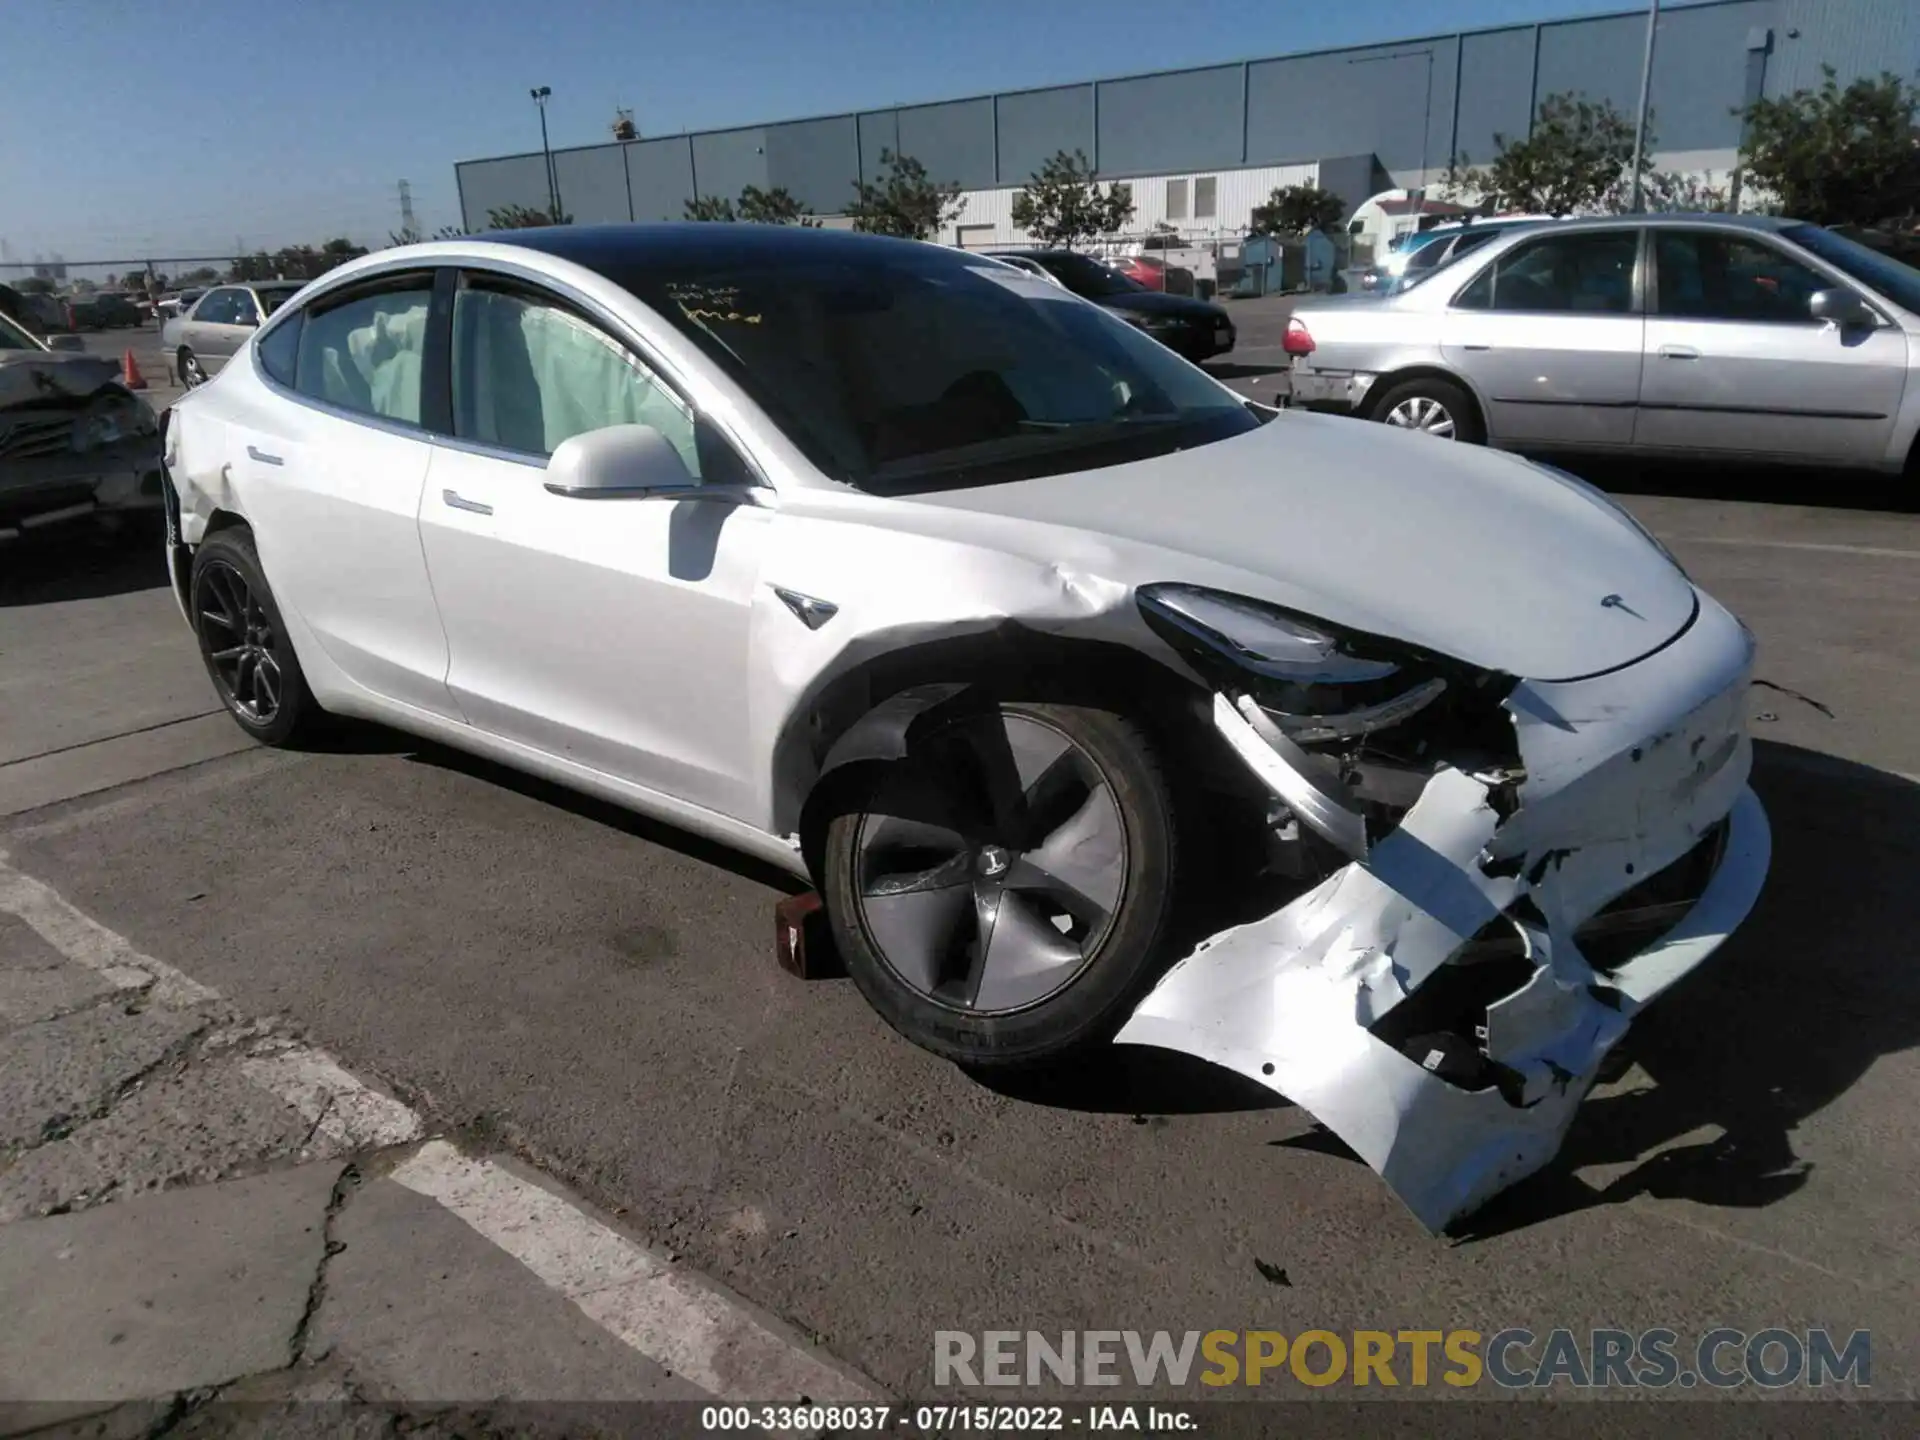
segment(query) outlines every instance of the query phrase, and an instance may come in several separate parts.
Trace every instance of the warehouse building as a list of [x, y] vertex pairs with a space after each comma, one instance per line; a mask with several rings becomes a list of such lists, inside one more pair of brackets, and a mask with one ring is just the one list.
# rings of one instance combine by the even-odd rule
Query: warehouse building
[[[745, 186], [782, 187], [823, 217], [845, 212], [857, 177], [875, 180], [883, 148], [918, 158], [935, 181], [959, 183], [967, 203], [943, 242], [971, 247], [1019, 242], [1011, 202], [1021, 183], [1058, 150], [1085, 152], [1102, 179], [1131, 182], [1139, 231], [1169, 227], [1197, 241], [1244, 235], [1253, 209], [1277, 186], [1315, 182], [1341, 195], [1351, 208], [1384, 189], [1438, 184], [1450, 158], [1491, 159], [1498, 135], [1524, 135], [1542, 97], [1574, 90], [1633, 114], [1638, 101], [1647, 24], [1645, 9], [1512, 27], [1416, 37], [1391, 44], [1297, 54], [851, 113], [556, 150], [551, 158], [563, 210], [577, 222], [678, 220], [695, 196], [737, 197]], [[1823, 64], [1847, 79], [1888, 69], [1909, 76], [1920, 66], [1920, 4], [1913, 0], [1708, 0], [1661, 9], [1652, 76], [1653, 151], [1659, 168], [1727, 178], [1740, 144], [1738, 110], [1752, 100], [1819, 84]], [[512, 204], [547, 207], [546, 156], [537, 152], [459, 163], [456, 173], [465, 226], [484, 230], [489, 210]]]

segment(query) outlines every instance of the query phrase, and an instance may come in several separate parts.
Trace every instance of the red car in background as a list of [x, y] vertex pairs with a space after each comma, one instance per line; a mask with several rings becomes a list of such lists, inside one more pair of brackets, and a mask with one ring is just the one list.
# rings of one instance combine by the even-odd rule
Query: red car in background
[[1164, 292], [1167, 288], [1167, 265], [1165, 260], [1153, 257], [1125, 255], [1107, 258], [1103, 260], [1108, 266], [1147, 289]]

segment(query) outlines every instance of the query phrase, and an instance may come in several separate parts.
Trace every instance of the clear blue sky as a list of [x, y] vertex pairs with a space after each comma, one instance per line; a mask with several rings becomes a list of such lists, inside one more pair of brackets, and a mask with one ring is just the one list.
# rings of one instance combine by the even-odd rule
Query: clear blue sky
[[237, 238], [253, 249], [342, 235], [377, 244], [399, 223], [395, 182], [408, 178], [425, 228], [458, 221], [454, 161], [539, 147], [538, 121], [528, 87], [551, 85], [549, 124], [556, 147], [605, 140], [616, 106], [632, 108], [643, 136], [770, 120], [1620, 8], [1633, 0], [1016, 0], [188, 0], [5, 0], [0, 6], [0, 50], [9, 58], [0, 92], [0, 239], [12, 261], [58, 252], [70, 260], [184, 253], [230, 254]]

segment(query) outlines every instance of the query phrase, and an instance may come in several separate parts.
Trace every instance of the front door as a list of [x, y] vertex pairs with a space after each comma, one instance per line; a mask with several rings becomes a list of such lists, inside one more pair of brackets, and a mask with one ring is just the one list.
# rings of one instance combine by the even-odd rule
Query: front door
[[422, 543], [450, 642], [449, 687], [471, 724], [492, 734], [717, 812], [746, 818], [757, 787], [749, 771], [747, 668], [750, 609], [772, 512], [754, 505], [708, 501], [568, 498], [545, 489], [545, 461], [572, 435], [615, 424], [651, 424], [676, 446], [692, 473], [707, 481], [739, 482], [746, 468], [647, 365], [595, 318], [536, 288], [475, 273], [466, 277], [454, 300], [452, 378], [454, 438], [435, 447], [420, 512]]
[[1642, 446], [1722, 454], [1826, 459], [1846, 463], [1871, 463], [1885, 456], [1907, 382], [1909, 349], [1904, 331], [1889, 325], [1843, 329], [1812, 317], [1808, 300], [1819, 289], [1844, 288], [1764, 239], [1717, 230], [1655, 229], [1653, 296], [1646, 329], [1644, 381], [1635, 442]]
[[[1623, 227], [1549, 234], [1512, 246], [1479, 272], [1454, 298], [1446, 321], [1442, 351], [1451, 366], [1471, 381], [1486, 405], [1488, 438], [1498, 444], [1612, 447], [1631, 443], [1641, 375], [1644, 321], [1635, 302], [1639, 230]], [[1427, 283], [1446, 283], [1443, 275]]]

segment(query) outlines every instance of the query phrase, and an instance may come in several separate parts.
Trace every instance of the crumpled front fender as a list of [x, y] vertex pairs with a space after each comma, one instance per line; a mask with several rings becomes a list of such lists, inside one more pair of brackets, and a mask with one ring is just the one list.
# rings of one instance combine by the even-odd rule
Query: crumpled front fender
[[[1313, 1114], [1374, 1167], [1427, 1227], [1439, 1231], [1550, 1161], [1605, 1058], [1643, 1006], [1707, 957], [1753, 908], [1771, 857], [1766, 815], [1746, 783], [1752, 759], [1744, 712], [1753, 654], [1752, 637], [1725, 610], [1705, 599], [1695, 624], [1673, 644], [1627, 669], [1580, 682], [1522, 682], [1506, 700], [1526, 772], [1517, 807], [1496, 804], [1492, 779], [1442, 767], [1395, 829], [1356, 860], [1265, 918], [1211, 937], [1163, 978], [1117, 1035], [1118, 1042], [1161, 1046], [1207, 1058], [1282, 1093]], [[1475, 937], [1505, 924], [1516, 930], [1531, 973], [1513, 990], [1488, 1002], [1473, 1033], [1390, 1043], [1382, 1022], [1453, 965]], [[1619, 895], [1712, 841], [1724, 822], [1717, 868], [1684, 917], [1635, 955], [1596, 971], [1575, 933]], [[1447, 1043], [1476, 1049], [1500, 1080], [1470, 1088], [1447, 1070]]]

